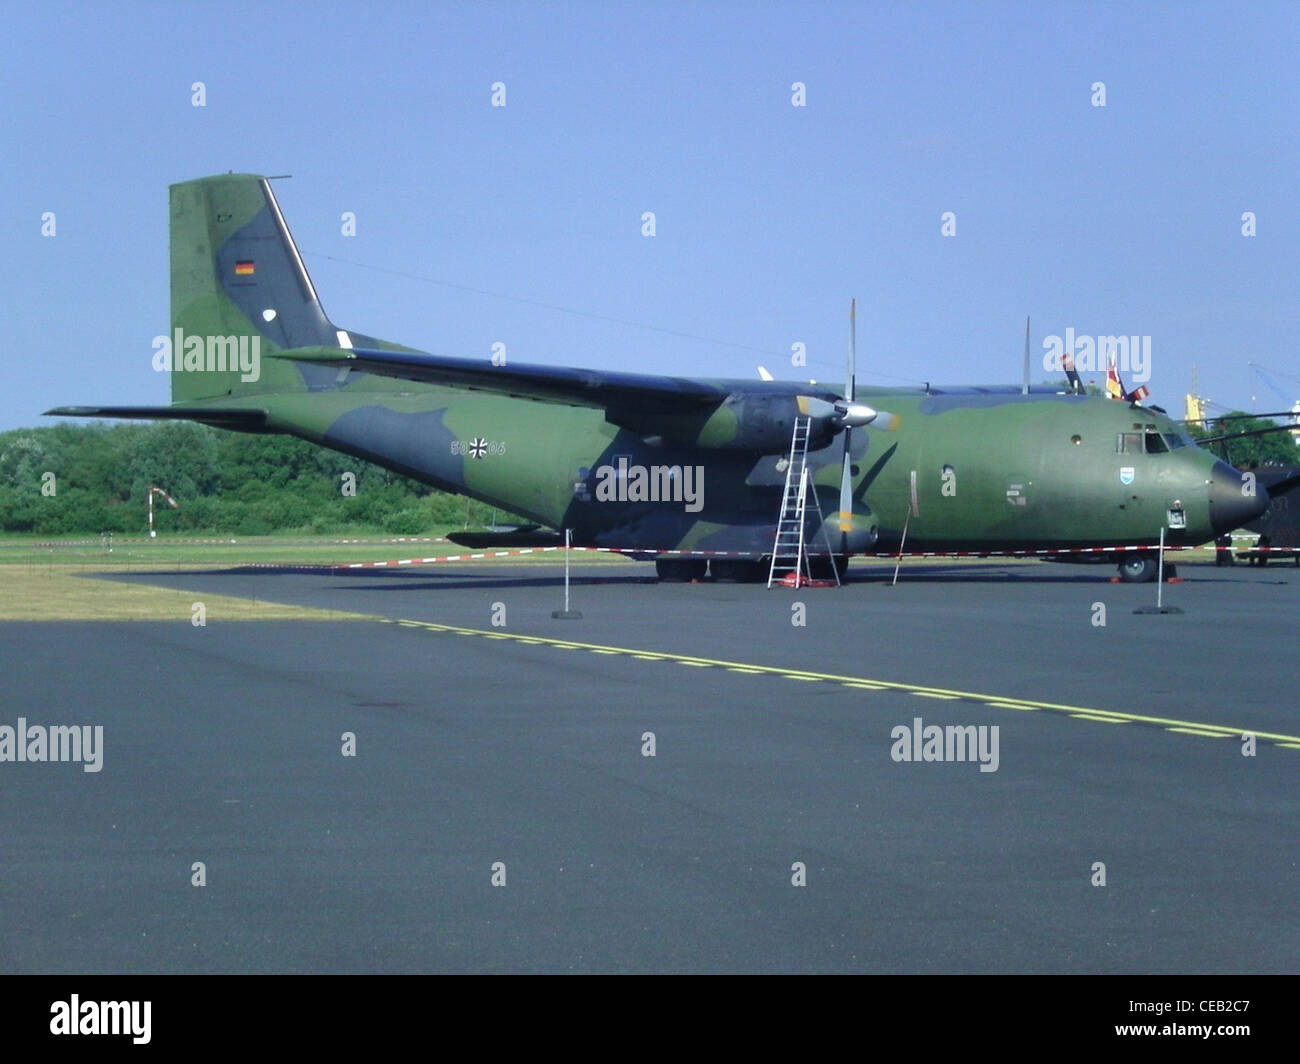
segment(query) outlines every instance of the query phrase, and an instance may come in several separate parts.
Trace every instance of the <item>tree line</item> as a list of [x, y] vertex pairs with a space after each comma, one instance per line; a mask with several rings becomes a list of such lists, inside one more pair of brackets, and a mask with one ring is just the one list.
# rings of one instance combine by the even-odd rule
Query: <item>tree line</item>
[[[148, 423], [62, 424], [0, 433], [0, 531], [48, 534], [117, 532], [138, 535], [147, 529], [147, 494], [155, 484], [179, 502], [175, 510], [155, 498], [155, 526], [160, 533], [268, 534], [280, 532], [418, 535], [437, 528], [476, 526], [511, 517], [483, 504], [423, 485], [375, 465], [286, 436], [263, 436], [227, 432], [184, 421]], [[344, 494], [345, 472], [355, 475], [355, 494]]]

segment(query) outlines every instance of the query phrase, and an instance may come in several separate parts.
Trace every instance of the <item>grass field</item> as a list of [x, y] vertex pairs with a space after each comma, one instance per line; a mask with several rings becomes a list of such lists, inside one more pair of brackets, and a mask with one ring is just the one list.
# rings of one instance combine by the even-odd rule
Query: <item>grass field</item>
[[[422, 537], [180, 537], [115, 537], [111, 540], [73, 536], [58, 538], [30, 536], [0, 536], [0, 564], [95, 566], [102, 569], [165, 568], [181, 566], [236, 566], [262, 564], [335, 566], [349, 563], [423, 557], [461, 556], [476, 552], [449, 542], [435, 533]], [[587, 564], [603, 562], [626, 565], [622, 556], [581, 552], [573, 558]], [[518, 563], [541, 560], [552, 564], [561, 556], [556, 551], [498, 559]]]
[[[114, 537], [112, 541], [72, 536], [59, 538], [14, 536], [0, 538], [0, 621], [191, 621], [195, 593], [94, 578], [104, 572], [189, 571], [259, 565], [329, 566], [360, 562], [466, 555], [471, 551], [436, 537], [308, 538], [265, 537], [187, 538]], [[362, 615], [206, 594], [201, 597], [209, 620], [365, 620]], [[555, 551], [502, 558], [475, 560], [474, 564], [556, 564], [561, 556]], [[623, 556], [582, 552], [572, 557], [585, 565], [629, 565]]]
[[93, 576], [101, 569], [73, 565], [43, 566], [9, 565], [0, 567], [0, 621], [172, 621], [191, 624], [196, 602], [202, 602], [206, 620], [351, 620], [368, 619], [364, 615], [314, 609], [254, 600], [97, 579]]

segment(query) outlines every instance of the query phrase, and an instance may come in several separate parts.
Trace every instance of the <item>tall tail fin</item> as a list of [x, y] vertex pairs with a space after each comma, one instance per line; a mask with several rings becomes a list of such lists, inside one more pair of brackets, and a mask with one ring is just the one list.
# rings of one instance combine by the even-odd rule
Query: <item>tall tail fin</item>
[[351, 339], [328, 320], [282, 215], [268, 179], [255, 175], [229, 174], [171, 185], [170, 193], [171, 310], [172, 322], [172, 399], [174, 403], [267, 391], [301, 390], [318, 383], [308, 379], [317, 367], [297, 367], [261, 357], [274, 350], [316, 346], [351, 346]]

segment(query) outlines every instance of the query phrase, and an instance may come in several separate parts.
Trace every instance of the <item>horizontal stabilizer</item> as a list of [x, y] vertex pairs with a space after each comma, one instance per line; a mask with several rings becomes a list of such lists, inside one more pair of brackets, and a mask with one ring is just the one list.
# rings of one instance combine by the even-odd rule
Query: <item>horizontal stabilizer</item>
[[1291, 471], [1287, 476], [1270, 483], [1270, 478], [1261, 478], [1271, 498], [1275, 499], [1291, 492], [1300, 486], [1300, 472]]
[[450, 532], [447, 537], [453, 543], [473, 549], [490, 549], [562, 546], [564, 541], [562, 536], [558, 533], [541, 529], [534, 525], [503, 532]]
[[1292, 424], [1287, 425], [1272, 425], [1268, 427], [1246, 431], [1208, 436], [1196, 439], [1195, 443], [1199, 446], [1204, 446], [1209, 444], [1257, 436], [1273, 434], [1280, 432], [1296, 432], [1296, 426]]
[[250, 431], [264, 430], [266, 420], [266, 411], [255, 409], [196, 406], [73, 406], [57, 407], [44, 412], [44, 416], [51, 416], [145, 420], [189, 420], [221, 428]]

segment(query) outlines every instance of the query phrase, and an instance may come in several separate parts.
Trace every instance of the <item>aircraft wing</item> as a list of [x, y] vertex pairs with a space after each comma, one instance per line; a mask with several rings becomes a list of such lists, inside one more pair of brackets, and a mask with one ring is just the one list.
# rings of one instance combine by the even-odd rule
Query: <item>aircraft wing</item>
[[732, 392], [724, 383], [684, 378], [518, 363], [497, 366], [487, 361], [437, 355], [366, 349], [310, 348], [278, 352], [274, 357], [353, 369], [384, 376], [461, 389], [483, 391], [520, 398], [603, 409], [632, 407], [666, 413], [678, 413], [716, 406]]

